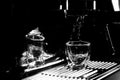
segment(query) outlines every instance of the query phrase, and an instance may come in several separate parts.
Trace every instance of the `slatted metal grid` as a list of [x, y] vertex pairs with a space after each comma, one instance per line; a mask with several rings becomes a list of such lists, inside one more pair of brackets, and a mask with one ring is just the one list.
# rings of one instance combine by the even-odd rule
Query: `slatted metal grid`
[[72, 71], [73, 70], [68, 70], [66, 66], [65, 65], [57, 66], [53, 68], [43, 71], [37, 74], [23, 79], [24, 80], [95, 80], [93, 79], [98, 80], [100, 80], [105, 77], [111, 74], [119, 69], [120, 69], [120, 65], [117, 64], [119, 63], [112, 62], [96, 61], [88, 61], [86, 64], [88, 65], [87, 68], [83, 68], [83, 69], [76, 71], [78, 70]]

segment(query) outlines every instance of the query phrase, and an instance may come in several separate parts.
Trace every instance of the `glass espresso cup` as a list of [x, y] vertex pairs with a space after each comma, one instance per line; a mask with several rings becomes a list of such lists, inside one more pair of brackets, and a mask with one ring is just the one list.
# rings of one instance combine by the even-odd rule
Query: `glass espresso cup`
[[66, 53], [65, 51], [66, 55], [66, 58], [68, 62], [68, 68], [74, 70], [78, 70], [82, 69], [86, 67], [86, 61], [90, 59], [90, 53], [89, 55], [90, 49], [90, 42], [84, 41], [68, 41], [66, 44]]

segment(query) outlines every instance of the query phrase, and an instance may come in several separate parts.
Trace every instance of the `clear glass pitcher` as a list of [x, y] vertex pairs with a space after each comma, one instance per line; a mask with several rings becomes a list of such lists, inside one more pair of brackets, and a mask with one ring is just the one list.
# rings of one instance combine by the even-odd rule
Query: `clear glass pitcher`
[[45, 50], [44, 47], [45, 46], [48, 44], [45, 42], [45, 38], [41, 32], [40, 33], [39, 28], [35, 28], [35, 29], [31, 31], [26, 35], [25, 34], [25, 38], [26, 38], [28, 43], [27, 44], [27, 48], [22, 54], [21, 61], [20, 59], [21, 65], [21, 66], [29, 68], [33, 68], [44, 65], [45, 64], [45, 60], [53, 56], [53, 55], [48, 54]]

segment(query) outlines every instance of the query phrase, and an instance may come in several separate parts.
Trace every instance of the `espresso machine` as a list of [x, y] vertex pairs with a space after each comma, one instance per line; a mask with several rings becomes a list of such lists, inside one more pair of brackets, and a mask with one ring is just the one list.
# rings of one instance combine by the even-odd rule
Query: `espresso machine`
[[[72, 25], [71, 35], [68, 36], [70, 36], [68, 40], [70, 41], [66, 42], [67, 46], [68, 45], [64, 52], [62, 53], [66, 55], [59, 56], [51, 55], [46, 54], [43, 46], [45, 37], [36, 29], [34, 31], [32, 31], [42, 36], [35, 36], [41, 39], [39, 46], [40, 45], [42, 46], [37, 50], [41, 50], [43, 51], [39, 51], [44, 53], [44, 55], [48, 56], [49, 57], [45, 59], [47, 60], [43, 59], [44, 56], [40, 58], [39, 56], [39, 58], [41, 63], [34, 68], [34, 66], [32, 67], [28, 67], [28, 68], [24, 70], [24, 77], [22, 77], [22, 80], [108, 80], [105, 78], [107, 78], [115, 73], [120, 70], [120, 61], [115, 59], [112, 59], [112, 56], [116, 55], [116, 50], [112, 41], [111, 35], [109, 29], [109, 25], [110, 21], [106, 21], [106, 17], [107, 19], [110, 14], [111, 16], [111, 12], [104, 9], [97, 5], [98, 4], [97, 0], [80, 0], [75, 2], [71, 0], [64, 0], [66, 1], [61, 0], [60, 2], [59, 9], [61, 11], [64, 13], [65, 21], [66, 19], [67, 24]], [[83, 63], [85, 66], [86, 67], [75, 70], [69, 68], [68, 64], [71, 62], [72, 62], [72, 58], [70, 59], [68, 58], [72, 56], [67, 53], [68, 52], [74, 52], [76, 53], [78, 49], [78, 45], [82, 45], [75, 42], [75, 45], [71, 46], [74, 42], [72, 42], [73, 40], [77, 41], [81, 40], [83, 45], [84, 42], [86, 46], [87, 43], [87, 47], [89, 46], [90, 51], [88, 51], [90, 56], [89, 55], [88, 59]], [[33, 37], [30, 36], [31, 39], [36, 38], [32, 36]], [[104, 50], [108, 48], [108, 52]], [[73, 60], [73, 63], [77, 62], [75, 61]], [[109, 13], [110, 13], [108, 16], [106, 15]], [[39, 59], [37, 59], [35, 58], [35, 61]], [[46, 63], [46, 60], [47, 61], [49, 62]], [[78, 51], [82, 51], [82, 48], [81, 50]], [[76, 43], [77, 44], [77, 48], [76, 45]], [[75, 6], [74, 8], [72, 7]], [[65, 57], [62, 56], [67, 56]], [[32, 75], [30, 74], [33, 73]], [[107, 44], [107, 48], [106, 46]]]

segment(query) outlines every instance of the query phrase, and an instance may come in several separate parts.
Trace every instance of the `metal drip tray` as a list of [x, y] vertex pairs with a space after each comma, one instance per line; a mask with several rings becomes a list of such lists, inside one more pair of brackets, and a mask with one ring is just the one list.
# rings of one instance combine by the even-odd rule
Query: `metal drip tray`
[[22, 79], [25, 80], [101, 80], [106, 77], [119, 70], [120, 70], [120, 64], [113, 62], [96, 61], [95, 61], [88, 61], [87, 64], [88, 65], [87, 68], [83, 68], [83, 69], [76, 71], [78, 70], [74, 71], [68, 70], [66, 66], [64, 65], [60, 65], [49, 69], [38, 73], [38, 74]]

